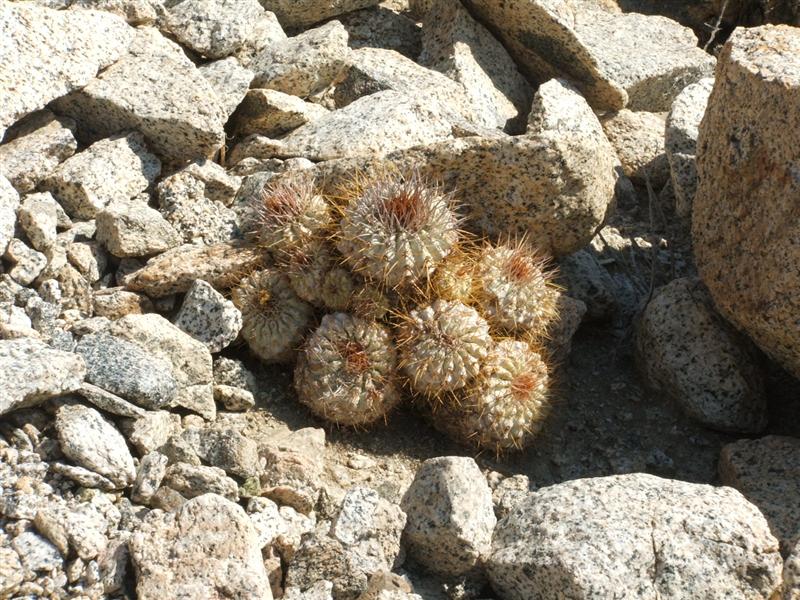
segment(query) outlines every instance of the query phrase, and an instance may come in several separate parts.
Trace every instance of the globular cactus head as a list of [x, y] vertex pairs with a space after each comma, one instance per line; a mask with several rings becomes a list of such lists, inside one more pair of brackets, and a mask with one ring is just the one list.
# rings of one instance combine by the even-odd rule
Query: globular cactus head
[[393, 307], [393, 297], [395, 294], [388, 290], [385, 292], [373, 284], [362, 282], [357, 288], [350, 302], [350, 311], [358, 317], [368, 320], [382, 320], [389, 314]]
[[460, 402], [441, 407], [432, 406], [431, 417], [435, 426], [460, 442], [501, 453], [507, 450], [520, 449], [530, 444], [540, 430], [547, 414], [551, 383], [548, 366], [540, 354], [531, 349], [527, 343], [515, 340], [504, 340], [498, 342], [489, 353], [481, 368], [480, 373], [460, 396]]
[[457, 243], [459, 235], [459, 220], [453, 208], [452, 196], [416, 172], [407, 177], [387, 172], [358, 187], [359, 193], [342, 210], [343, 214], [336, 237], [336, 245], [347, 263], [355, 272], [385, 287], [395, 288], [413, 284], [430, 273], [452, 250]]
[[435, 300], [432, 304], [420, 307], [401, 317], [401, 322], [397, 329], [397, 337], [400, 354], [400, 368], [415, 391], [434, 396], [463, 388], [478, 374], [481, 365], [493, 343], [487, 323], [475, 309], [458, 302]]
[[324, 275], [320, 292], [325, 307], [334, 311], [345, 311], [350, 304], [356, 289], [356, 282], [353, 275], [345, 268], [337, 266], [330, 269]]
[[366, 426], [384, 418], [400, 402], [401, 394], [395, 383], [397, 366], [396, 353], [390, 334], [382, 325], [343, 313], [335, 313], [324, 316], [317, 330], [308, 337], [299, 356], [294, 378], [295, 388], [301, 402], [318, 416], [338, 424], [350, 426]]
[[299, 298], [292, 288], [286, 275], [274, 269], [264, 269], [252, 273], [241, 281], [232, 291], [233, 302], [241, 312], [243, 323], [241, 333], [251, 350], [264, 362], [292, 362], [306, 332], [311, 326], [313, 315], [311, 306]]
[[554, 272], [548, 265], [548, 259], [524, 239], [519, 241], [502, 243], [497, 245], [487, 244], [482, 250], [477, 271], [477, 295], [478, 301], [489, 322], [495, 329], [512, 334], [528, 332], [538, 335], [545, 335], [550, 323], [557, 315], [557, 288], [553, 282]]
[[330, 269], [333, 261], [327, 244], [321, 240], [312, 240], [303, 247], [284, 252], [279, 258], [278, 265], [287, 275], [293, 290], [303, 300], [317, 306], [324, 305], [322, 294], [323, 284], [326, 275]]
[[324, 235], [332, 222], [331, 210], [326, 200], [316, 192], [313, 181], [305, 176], [283, 180], [274, 184], [268, 183], [256, 196], [253, 202], [255, 215], [254, 234], [259, 244], [277, 255], [301, 248], [314, 238]]
[[473, 304], [476, 299], [476, 271], [478, 264], [478, 257], [473, 249], [462, 246], [457, 248], [439, 264], [430, 279], [428, 289], [426, 293], [428, 297], [460, 302], [464, 304]]

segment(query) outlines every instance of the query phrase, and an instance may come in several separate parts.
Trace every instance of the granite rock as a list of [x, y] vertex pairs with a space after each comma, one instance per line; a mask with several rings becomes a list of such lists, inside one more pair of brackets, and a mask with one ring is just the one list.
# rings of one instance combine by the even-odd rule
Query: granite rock
[[82, 358], [78, 355], [53, 349], [34, 339], [23, 338], [14, 340], [0, 340], [0, 372], [3, 376], [0, 380], [0, 415], [25, 407], [33, 406], [45, 400], [75, 391], [81, 386], [86, 372], [86, 367]]
[[403, 538], [410, 557], [431, 572], [446, 576], [458, 576], [479, 568], [489, 553], [493, 530], [497, 521], [493, 510], [492, 495], [484, 476], [473, 459], [465, 457], [438, 457], [425, 461], [418, 470], [414, 480], [404, 496], [401, 506], [408, 518]]
[[242, 101], [248, 91], [253, 74], [249, 69], [243, 68], [233, 56], [203, 65], [198, 68], [200, 73], [211, 85], [218, 97], [226, 117], [230, 117]]
[[53, 104], [56, 111], [71, 117], [79, 123], [78, 134], [87, 139], [97, 139], [125, 129], [135, 129], [143, 134], [149, 147], [163, 158], [178, 162], [213, 155], [224, 142], [225, 136], [223, 128], [227, 116], [213, 88], [176, 44], [161, 36], [157, 30], [147, 27], [138, 29], [128, 53], [85, 87], [59, 99]]
[[14, 236], [17, 214], [20, 202], [19, 194], [5, 177], [0, 173], [0, 256], [5, 253], [9, 243]]
[[177, 463], [168, 467], [164, 478], [163, 485], [176, 491], [186, 498], [192, 498], [209, 493], [218, 494], [235, 502], [238, 498], [238, 487], [235, 481], [226, 475], [223, 469], [211, 466], [193, 465], [182, 463]]
[[250, 89], [232, 117], [232, 128], [239, 136], [246, 136], [252, 134], [258, 134], [270, 137], [277, 137], [301, 126], [326, 116], [329, 111], [321, 105], [305, 101], [300, 98], [276, 90], [266, 89]]
[[131, 493], [131, 499], [135, 502], [142, 504], [147, 505], [160, 486], [167, 469], [168, 460], [166, 456], [156, 451], [152, 451], [143, 456], [138, 467], [136, 477]]
[[670, 176], [669, 164], [665, 152], [664, 143], [665, 115], [648, 112], [636, 112], [626, 109], [609, 114], [602, 120], [603, 128], [607, 137], [614, 147], [622, 165], [624, 174], [634, 182], [643, 185], [649, 180], [654, 190], [658, 191], [665, 185]]
[[777, 544], [760, 512], [734, 489], [662, 479], [648, 474], [632, 474], [576, 480], [544, 488], [526, 497], [495, 529], [487, 571], [494, 591], [506, 600], [522, 600], [560, 595], [565, 597], [596, 598], [613, 596], [620, 590], [641, 599], [718, 598], [740, 597], [769, 598], [779, 588], [782, 563]]
[[86, 149], [61, 163], [43, 184], [59, 202], [70, 216], [89, 220], [114, 200], [126, 200], [136, 196], [148, 188], [160, 174], [161, 162], [146, 149], [142, 134], [134, 132], [114, 136], [96, 142]]
[[102, 317], [112, 320], [116, 320], [130, 314], [141, 314], [154, 311], [153, 303], [144, 295], [128, 291], [118, 287], [95, 290], [93, 294], [93, 303], [95, 316]]
[[380, 0], [341, 0], [334, 2], [319, 0], [261, 0], [262, 5], [269, 11], [274, 12], [283, 27], [290, 28], [307, 27], [314, 24], [339, 15], [378, 4]]
[[246, 437], [236, 430], [231, 428], [207, 428], [203, 429], [189, 428], [182, 433], [182, 437], [202, 461], [212, 466], [220, 468], [232, 475], [244, 479], [257, 476], [260, 471], [258, 449], [255, 441]]
[[598, 260], [593, 252], [583, 249], [565, 257], [559, 262], [559, 271], [564, 280], [567, 294], [585, 303], [587, 308], [586, 315], [587, 319], [601, 320], [611, 318], [616, 310], [618, 302], [615, 293], [616, 286], [614, 280], [606, 269]]
[[78, 146], [72, 131], [76, 124], [70, 119], [56, 116], [48, 110], [42, 110], [32, 114], [14, 126], [7, 132], [5, 142], [0, 147], [0, 174], [4, 175], [20, 193], [31, 192], [62, 162], [74, 154]]
[[143, 201], [137, 198], [132, 200], [113, 201], [95, 215], [97, 229], [96, 238], [99, 243], [103, 244], [112, 255], [118, 257], [142, 257], [160, 253], [181, 244], [183, 238], [158, 211], [150, 207]]
[[242, 326], [242, 316], [240, 311], [235, 307], [231, 301], [227, 300], [209, 284], [202, 280], [197, 280], [187, 292], [183, 303], [174, 320], [175, 325], [196, 339], [204, 343], [211, 353], [219, 352], [235, 340]]
[[420, 25], [405, 12], [399, 12], [392, 7], [384, 4], [370, 7], [348, 13], [338, 18], [348, 32], [348, 43], [351, 49], [368, 48], [379, 48], [396, 51], [412, 60], [417, 60], [422, 50], [422, 37]]
[[663, 391], [672, 398], [692, 417], [707, 426], [724, 431], [758, 433], [766, 427], [767, 421], [764, 383], [757, 356], [747, 341], [716, 313], [708, 293], [697, 279], [681, 278], [671, 282], [657, 291], [645, 309], [638, 326], [636, 344], [641, 366], [650, 385]]
[[12, 238], [8, 244], [4, 257], [10, 261], [14, 266], [10, 269], [9, 274], [11, 278], [21, 285], [27, 286], [34, 282], [46, 268], [48, 261], [46, 255], [31, 248], [19, 238]]
[[131, 418], [136, 418], [143, 417], [147, 412], [140, 407], [121, 398], [120, 397], [90, 383], [85, 382], [75, 391], [81, 396], [95, 407], [105, 412], [113, 415]]
[[304, 514], [309, 514], [314, 508], [318, 499], [322, 485], [321, 477], [324, 469], [325, 449], [325, 430], [312, 428], [304, 428], [284, 435], [275, 435], [263, 444], [259, 444], [259, 454], [265, 461], [260, 480], [263, 495], [282, 505], [289, 506]]
[[783, 594], [780, 600], [796, 600], [800, 599], [800, 542], [798, 542], [785, 561], [783, 572]]
[[173, 436], [180, 435], [182, 429], [180, 415], [163, 410], [148, 411], [143, 415], [130, 422], [123, 423], [123, 431], [126, 437], [141, 456], [162, 448]]
[[94, 409], [77, 404], [61, 406], [56, 414], [55, 426], [62, 452], [72, 461], [107, 478], [120, 488], [126, 487], [132, 483], [135, 477], [135, 468], [132, 456], [123, 437], [113, 424]]
[[154, 600], [164, 598], [246, 598], [256, 600], [273, 600], [257, 541], [256, 532], [242, 508], [216, 494], [206, 494], [185, 503], [173, 513], [152, 512], [130, 540], [131, 556], [136, 572], [136, 593], [141, 600]]
[[364, 569], [363, 559], [336, 539], [316, 533], [304, 537], [287, 570], [285, 582], [288, 589], [293, 588], [304, 591], [298, 597], [305, 598], [311, 595], [308, 590], [315, 590], [321, 580], [328, 583], [331, 597], [337, 600], [356, 600], [367, 588], [368, 576]]
[[44, 252], [56, 243], [59, 207], [55, 200], [49, 192], [26, 195], [20, 207], [18, 213], [19, 223], [31, 244], [36, 250]]
[[239, 49], [235, 53], [235, 58], [243, 67], [248, 68], [255, 57], [267, 48], [275, 44], [286, 40], [287, 36], [277, 19], [274, 13], [268, 10], [263, 12], [259, 18], [255, 21], [253, 29], [250, 34]]

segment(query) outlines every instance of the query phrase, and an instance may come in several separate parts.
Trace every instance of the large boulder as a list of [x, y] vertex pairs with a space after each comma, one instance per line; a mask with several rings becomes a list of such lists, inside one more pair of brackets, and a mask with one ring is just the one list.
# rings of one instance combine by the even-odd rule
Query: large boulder
[[676, 94], [685, 86], [712, 72], [715, 59], [697, 47], [697, 40], [692, 31], [666, 18], [609, 10], [597, 2], [530, 0], [510, 2], [491, 2], [468, 0], [466, 4], [476, 16], [496, 32], [520, 65], [534, 80], [543, 81], [558, 76], [566, 77], [576, 84], [594, 108], [616, 110], [627, 106], [632, 110], [659, 112], [668, 110]]
[[532, 598], [610, 598], [624, 591], [627, 597], [645, 600], [697, 598], [748, 598], [768, 600], [780, 587], [782, 562], [777, 543], [760, 511], [735, 490], [663, 479], [645, 473], [576, 480], [548, 487], [530, 495], [496, 526], [487, 570], [494, 589], [504, 600], [528, 600]]
[[697, 163], [700, 182], [694, 201], [692, 234], [696, 262], [700, 275], [722, 314], [751, 337], [757, 345], [796, 376], [800, 376], [800, 272], [797, 267], [800, 262], [800, 90], [800, 30], [786, 26], [765, 26], [735, 31], [720, 54], [716, 80], [699, 133]]
[[274, 13], [283, 27], [288, 28], [306, 27], [338, 15], [353, 11], [370, 6], [378, 4], [380, 0], [338, 0], [334, 2], [327, 0], [260, 0], [265, 9]]

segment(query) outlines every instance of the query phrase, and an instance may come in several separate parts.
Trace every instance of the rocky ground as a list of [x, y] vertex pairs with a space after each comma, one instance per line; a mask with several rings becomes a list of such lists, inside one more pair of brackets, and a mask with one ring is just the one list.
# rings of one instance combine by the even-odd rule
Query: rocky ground
[[[0, 514], [0, 598], [191, 598], [353, 600], [592, 598], [800, 598], [800, 158], [800, 9], [792, 1], [662, 3], [645, 0], [518, 1], [454, 0], [0, 0]], [[256, 318], [236, 293], [244, 278], [272, 267], [273, 254], [253, 242], [253, 200], [263, 188], [308, 176], [332, 203], [353, 178], [389, 169], [435, 180], [454, 194], [468, 232], [491, 239], [524, 235], [557, 261], [562, 313], [548, 333], [550, 411], [526, 449], [501, 452], [461, 445], [407, 392], [397, 408], [371, 427], [346, 427], [320, 419], [295, 394], [293, 340], [257, 338]], [[291, 294], [308, 315], [303, 337], [333, 308], [331, 298], [304, 301]], [[361, 280], [339, 267], [349, 285], [344, 306], [352, 311]]]

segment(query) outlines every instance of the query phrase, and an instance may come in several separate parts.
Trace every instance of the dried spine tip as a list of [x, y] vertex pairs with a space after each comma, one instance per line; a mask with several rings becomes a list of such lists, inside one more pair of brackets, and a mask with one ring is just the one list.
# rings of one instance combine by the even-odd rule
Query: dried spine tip
[[401, 355], [401, 368], [416, 391], [432, 395], [460, 389], [479, 373], [480, 366], [492, 344], [488, 324], [474, 309], [459, 302], [436, 300], [430, 305], [411, 311], [398, 328], [397, 337]]
[[243, 325], [241, 333], [251, 350], [262, 360], [268, 362], [291, 362], [306, 330], [311, 326], [312, 308], [298, 297], [292, 289], [286, 275], [274, 270], [267, 269], [254, 272], [240, 282], [239, 286], [231, 290], [234, 303], [242, 313]]
[[[511, 449], [520, 449], [529, 444], [540, 430], [547, 413], [550, 383], [547, 365], [539, 354], [534, 351], [524, 342], [513, 340], [505, 340], [497, 343], [482, 366], [480, 374], [464, 393], [455, 418], [446, 414], [434, 415], [442, 429], [462, 441], [499, 452]], [[446, 424], [441, 422], [442, 416], [448, 419]]]
[[299, 179], [283, 181], [276, 184], [267, 184], [255, 198], [255, 235], [261, 245], [277, 253], [300, 249], [316, 236], [323, 234], [325, 229], [329, 227], [332, 221], [330, 209], [325, 199], [316, 192], [312, 181], [308, 177]]
[[524, 240], [514, 243], [507, 243], [496, 246], [487, 245], [482, 252], [478, 269], [478, 300], [490, 323], [496, 328], [513, 333], [530, 332], [541, 337], [545, 334], [550, 323], [557, 315], [557, 288], [552, 282], [554, 272], [548, 268], [548, 260]]
[[342, 313], [335, 313], [324, 316], [318, 330], [309, 336], [300, 354], [295, 372], [295, 387], [300, 401], [321, 417], [339, 424], [351, 426], [367, 425], [383, 418], [400, 400], [400, 393], [395, 383], [396, 363], [396, 352], [388, 331], [381, 325]]
[[385, 174], [378, 177], [363, 188], [360, 195], [352, 200], [344, 209], [337, 238], [337, 247], [354, 271], [391, 288], [409, 284], [429, 275], [440, 261], [449, 254], [458, 241], [458, 219], [451, 207], [453, 198], [415, 173], [407, 177]]

